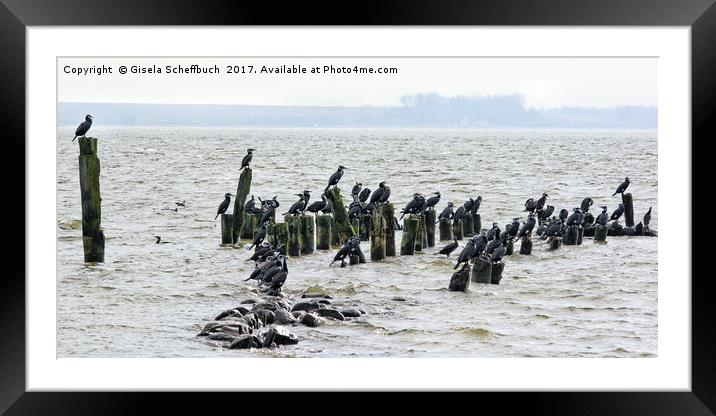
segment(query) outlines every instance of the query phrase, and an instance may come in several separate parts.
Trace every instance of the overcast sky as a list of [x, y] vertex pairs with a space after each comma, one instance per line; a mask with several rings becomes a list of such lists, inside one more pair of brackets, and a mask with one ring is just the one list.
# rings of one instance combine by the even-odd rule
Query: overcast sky
[[[450, 96], [460, 95], [471, 96], [513, 94], [524, 95], [526, 107], [551, 108], [564, 106], [607, 107], [622, 105], [657, 106], [657, 58], [135, 58], [58, 58], [58, 100], [64, 102], [280, 105], [373, 106], [400, 105], [400, 96], [428, 91]], [[118, 74], [119, 65], [166, 68], [167, 64], [189, 66], [193, 64], [209, 67], [218, 66], [222, 74]], [[226, 65], [252, 65], [257, 71], [263, 66], [274, 67], [285, 65], [302, 65], [308, 69], [308, 74], [226, 74]], [[398, 74], [310, 74], [311, 68], [325, 66], [398, 67]], [[113, 74], [79, 76], [64, 73], [66, 66], [90, 68], [104, 65], [113, 67]]]

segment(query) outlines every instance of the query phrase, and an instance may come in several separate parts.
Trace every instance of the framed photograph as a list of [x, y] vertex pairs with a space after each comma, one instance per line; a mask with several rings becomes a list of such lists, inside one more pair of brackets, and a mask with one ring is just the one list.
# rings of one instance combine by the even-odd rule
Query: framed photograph
[[[111, 8], [88, 2], [1, 2], [3, 57], [0, 65], [9, 150], [5, 177], [19, 189], [6, 200], [8, 224], [24, 230], [25, 262], [16, 262], [3, 281], [0, 410], [15, 413], [135, 411], [143, 405], [117, 392], [196, 391], [405, 391], [540, 392], [528, 401], [510, 400], [509, 410], [567, 414], [711, 414], [716, 406], [713, 359], [714, 343], [710, 284], [692, 276], [692, 255], [705, 250], [691, 236], [708, 232], [692, 223], [692, 139], [713, 115], [716, 8], [708, 1], [688, 5], [639, 1], [624, 3], [472, 3], [375, 6], [374, 13], [318, 17], [305, 10], [276, 9], [268, 21], [262, 6], [245, 7], [178, 2], [169, 11], [153, 3], [127, 2]], [[19, 195], [24, 193], [24, 225], [14, 219]], [[503, 394], [484, 397], [505, 407]], [[105, 393], [66, 396], [69, 391]]]

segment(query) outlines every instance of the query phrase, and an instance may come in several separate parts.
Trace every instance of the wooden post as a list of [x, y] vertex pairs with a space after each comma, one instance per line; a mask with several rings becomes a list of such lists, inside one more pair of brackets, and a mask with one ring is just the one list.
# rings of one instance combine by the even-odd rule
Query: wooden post
[[339, 247], [341, 246], [339, 233], [338, 232], [338, 227], [335, 221], [335, 217], [331, 214], [331, 246], [334, 247]]
[[598, 224], [595, 226], [594, 235], [594, 241], [606, 241], [608, 233], [608, 227], [603, 225]]
[[491, 283], [494, 284], [499, 284], [501, 279], [502, 279], [502, 273], [504, 269], [505, 263], [502, 262], [492, 263], [491, 276]]
[[579, 231], [577, 226], [571, 225], [573, 226], [568, 226], [565, 234], [563, 240], [563, 244], [568, 245], [577, 245], [579, 236]]
[[626, 226], [629, 227], [634, 227], [635, 223], [634, 222], [634, 212], [632, 194], [630, 193], [622, 193], [622, 202], [625, 208], [624, 214], [625, 218]]
[[440, 220], [439, 223], [439, 227], [440, 241], [452, 241], [453, 239], [452, 230], [452, 226], [449, 220]]
[[342, 198], [339, 187], [333, 187], [327, 194], [327, 198], [331, 200], [332, 206], [332, 211], [335, 221], [340, 241], [340, 244], [345, 244], [352, 236], [356, 235], [356, 231], [351, 224], [349, 220], [347, 211]]
[[458, 240], [463, 240], [464, 232], [463, 220], [458, 220], [457, 222], [453, 224], [453, 231], [454, 237]]
[[[261, 219], [263, 214], [258, 213], [256, 214], [252, 214], [244, 213], [243, 229], [240, 234], [240, 237], [244, 239], [253, 239], [255, 233], [260, 227], [259, 223]], [[235, 243], [239, 241], [236, 239]]]
[[474, 234], [474, 218], [471, 214], [467, 213], [464, 218], [463, 223], [463, 232], [464, 236], [469, 237], [473, 236]]
[[301, 222], [301, 254], [310, 254], [314, 252], [315, 248], [315, 241], [314, 237], [315, 225], [313, 216], [308, 215], [300, 216]]
[[401, 244], [400, 255], [413, 255], [415, 251], [415, 246], [419, 224], [419, 219], [411, 214], [404, 218], [403, 225]]
[[360, 264], [366, 263], [366, 260], [361, 248], [359, 246], [356, 251], [357, 251], [357, 256]]
[[506, 245], [506, 254], [504, 255], [512, 255], [514, 252], [514, 242], [513, 240], [509, 240]]
[[424, 245], [423, 236], [425, 232], [425, 220], [423, 215], [415, 215], [418, 220], [418, 227], [417, 234], [415, 240], [414, 251], [418, 252], [422, 252]]
[[425, 221], [427, 238], [427, 247], [435, 247], [435, 230], [436, 216], [436, 212], [432, 207], [424, 213], [425, 217]]
[[468, 289], [470, 281], [470, 265], [466, 262], [462, 268], [454, 273], [451, 278], [448, 287], [449, 291], [457, 291], [466, 292]]
[[584, 233], [584, 229], [583, 227], [579, 227], [578, 230], [577, 241], [577, 245], [581, 245], [583, 241]]
[[[238, 243], [243, 229], [243, 223], [245, 220], [244, 206], [248, 195], [250, 191], [252, 176], [252, 169], [247, 167], [242, 172], [240, 176], [234, 200], [234, 204], [233, 215], [234, 219], [233, 236], [233, 243]], [[252, 235], [251, 239], [253, 235], [253, 227], [252, 230]]]
[[289, 236], [288, 227], [288, 223], [279, 223], [271, 225], [273, 232], [273, 240], [272, 244], [274, 248], [281, 244], [285, 245], [284, 246], [285, 250], [287, 250]]
[[386, 228], [385, 235], [385, 256], [396, 256], [395, 235], [395, 226], [396, 222], [394, 216], [394, 207], [392, 203], [386, 203], [382, 208]]
[[288, 224], [288, 233], [287, 254], [290, 256], [300, 256], [302, 243], [301, 226], [301, 218], [289, 215], [285, 215], [284, 221]]
[[481, 255], [474, 259], [474, 263], [472, 268], [471, 281], [476, 283], [480, 283], [487, 284], [491, 282], [492, 267], [492, 263], [490, 259], [485, 255]]
[[[361, 241], [368, 241], [371, 237], [371, 232], [372, 228], [371, 224], [372, 214], [361, 214], [358, 228]], [[372, 210], [377, 211], [377, 208]]]
[[359, 264], [360, 260], [359, 261], [359, 256], [352, 254], [350, 254], [349, 257], [349, 265], [354, 265]]
[[481, 222], [481, 218], [480, 214], [477, 213], [473, 215], [473, 224], [474, 234], [478, 234], [480, 233], [482, 229]]
[[104, 262], [105, 237], [101, 225], [100, 167], [100, 162], [97, 156], [97, 138], [87, 137], [78, 138], [80, 152], [79, 159], [79, 169], [81, 196], [82, 220], [82, 231], [84, 258], [84, 262]]
[[326, 250], [330, 249], [331, 245], [331, 229], [332, 217], [329, 215], [316, 215], [316, 249], [322, 250]]
[[[382, 261], [386, 256], [386, 244], [385, 239], [386, 223], [383, 211], [383, 207], [380, 206], [373, 209], [372, 214], [372, 218], [370, 219], [371, 229], [370, 235], [371, 237], [371, 261]], [[365, 225], [364, 221], [360, 224]]]
[[232, 214], [221, 214], [220, 219], [221, 217], [221, 225], [222, 239], [221, 244], [226, 245], [233, 244], [233, 233], [234, 219]]
[[520, 253], [520, 254], [525, 255], [531, 255], [532, 247], [532, 242], [531, 237], [526, 235], [521, 238]]
[[555, 250], [560, 248], [562, 243], [562, 238], [560, 237], [553, 237], [553, 238], [550, 242], [549, 250]]
[[622, 236], [624, 235], [623, 228], [620, 223], [619, 223], [615, 221], [608, 228], [608, 235], [611, 236]]

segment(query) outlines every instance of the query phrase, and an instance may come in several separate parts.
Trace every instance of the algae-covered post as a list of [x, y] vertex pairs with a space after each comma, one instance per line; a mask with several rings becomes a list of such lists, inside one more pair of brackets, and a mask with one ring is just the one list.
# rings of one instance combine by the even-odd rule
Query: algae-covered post
[[[372, 230], [371, 221], [371, 214], [361, 214], [359, 222], [359, 234], [362, 241], [368, 241], [371, 236], [371, 228]], [[376, 211], [377, 209], [372, 210]]]
[[371, 227], [370, 237], [371, 243], [371, 261], [382, 261], [386, 256], [386, 245], [385, 241], [386, 227], [385, 219], [382, 205], [373, 209], [372, 216], [370, 221]]
[[487, 284], [491, 283], [492, 267], [492, 263], [490, 259], [485, 255], [481, 255], [474, 259], [474, 263], [472, 269], [471, 278], [471, 282]]
[[464, 233], [463, 222], [461, 219], [453, 223], [453, 231], [454, 237], [458, 239], [459, 240], [463, 240]]
[[335, 186], [327, 194], [328, 199], [332, 202], [332, 213], [334, 217], [337, 230], [341, 244], [345, 244], [348, 240], [350, 238], [356, 234], [356, 231], [351, 224], [349, 220], [347, 211], [342, 198], [339, 187]]
[[435, 247], [435, 233], [436, 211], [432, 208], [431, 208], [424, 212], [425, 220], [425, 224], [427, 239], [427, 247]]
[[452, 226], [449, 220], [444, 220], [444, 219], [439, 221], [439, 227], [440, 241], [453, 241]]
[[233, 233], [234, 219], [232, 214], [221, 214], [221, 227], [222, 239], [221, 244], [223, 245], [234, 244], [233, 237]]
[[331, 246], [333, 247], [337, 247], [341, 246], [340, 240], [340, 236], [338, 232], [338, 227], [336, 223], [335, 218], [332, 214], [331, 217]]
[[468, 290], [470, 281], [470, 265], [466, 262], [460, 270], [455, 272], [452, 276], [448, 287], [449, 291], [458, 291], [465, 292]]
[[502, 278], [502, 274], [504, 269], [505, 263], [502, 262], [492, 263], [491, 276], [491, 283], [494, 284], [499, 284], [499, 283]]
[[269, 224], [267, 232], [270, 237], [270, 242], [274, 248], [278, 247], [279, 245], [283, 244], [285, 249], [288, 245], [289, 234], [288, 229], [288, 223], [276, 223], [274, 224]]
[[414, 247], [414, 251], [418, 252], [422, 252], [423, 248], [426, 244], [426, 242], [423, 237], [425, 233], [425, 220], [424, 215], [420, 214], [416, 215], [416, 217], [418, 220], [418, 227], [417, 234], [415, 240]]
[[[262, 214], [252, 214], [244, 213], [244, 219], [240, 236], [241, 238], [250, 240], [253, 239], [255, 232], [259, 229], [260, 225], [260, 221], [262, 217]], [[238, 243], [237, 239], [234, 243]]]
[[480, 233], [482, 229], [481, 224], [481, 218], [480, 214], [475, 213], [477, 214], [473, 214], [473, 226], [474, 234], [478, 234]]
[[404, 218], [403, 224], [402, 237], [401, 244], [400, 255], [413, 255], [415, 251], [415, 245], [418, 234], [419, 219], [411, 214]]
[[568, 245], [577, 245], [579, 236], [579, 230], [577, 226], [573, 225], [569, 226], [568, 226], [565, 234], [563, 238], [563, 244]]
[[234, 201], [234, 206], [233, 215], [234, 219], [233, 236], [233, 243], [238, 243], [240, 239], [244, 220], [244, 206], [248, 195], [250, 191], [252, 176], [252, 169], [247, 167], [242, 172], [240, 176]]
[[314, 218], [311, 215], [301, 216], [301, 241], [302, 239], [301, 248], [301, 254], [310, 254], [314, 252], [315, 248], [314, 230], [315, 230]]
[[326, 250], [330, 249], [331, 245], [331, 229], [332, 217], [329, 215], [317, 215], [315, 220], [316, 222], [316, 249], [322, 250]]
[[521, 238], [520, 253], [520, 254], [525, 255], [531, 255], [532, 248], [533, 244], [530, 236], [525, 235]]
[[562, 238], [560, 237], [554, 237], [549, 243], [549, 250], [555, 250], [560, 248], [562, 244]]
[[394, 207], [392, 203], [387, 203], [381, 207], [382, 209], [385, 222], [385, 256], [396, 256], [395, 235], [395, 229], [396, 221], [394, 215]]
[[302, 221], [300, 217], [288, 215], [283, 219], [288, 225], [288, 235], [287, 254], [290, 256], [300, 256], [301, 252], [302, 240]]
[[97, 139], [90, 137], [80, 137], [78, 141], [80, 150], [79, 161], [79, 170], [81, 194], [82, 218], [82, 229], [84, 256], [84, 262], [104, 262], [105, 237], [101, 225], [101, 202], [99, 177], [100, 173], [100, 164], [97, 154]]
[[624, 206], [624, 213], [626, 225], [628, 227], [635, 227], [634, 218], [633, 198], [631, 193], [622, 193], [622, 202]]
[[474, 235], [474, 217], [469, 213], [467, 213], [464, 218], [463, 221], [463, 235], [466, 237], [470, 237]]
[[598, 224], [597, 224], [594, 229], [594, 241], [606, 241], [608, 233], [608, 227], [604, 225]]

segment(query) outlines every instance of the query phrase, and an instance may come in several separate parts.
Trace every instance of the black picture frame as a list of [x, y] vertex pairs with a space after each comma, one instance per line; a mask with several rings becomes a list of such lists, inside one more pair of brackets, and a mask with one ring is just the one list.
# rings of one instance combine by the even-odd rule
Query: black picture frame
[[[126, 413], [144, 410], [150, 395], [133, 393], [26, 393], [25, 328], [25, 263], [18, 261], [27, 246], [43, 243], [25, 240], [24, 225], [28, 220], [25, 214], [25, 184], [16, 179], [19, 172], [25, 172], [25, 161], [18, 156], [25, 153], [25, 113], [26, 27], [46, 25], [256, 25], [272, 24], [307, 25], [343, 24], [380, 25], [510, 25], [691, 26], [692, 110], [692, 141], [684, 137], [684, 145], [699, 146], [700, 154], [708, 156], [714, 145], [708, 126], [716, 107], [716, 9], [713, 0], [677, 1], [653, 0], [559, 0], [433, 1], [418, 0], [383, 3], [360, 2], [324, 4], [320, 2], [297, 2], [287, 5], [270, 2], [207, 1], [200, 2], [182, 1], [0, 0], [0, 94], [4, 109], [0, 113], [5, 160], [2, 166], [6, 199], [2, 208], [9, 227], [4, 252], [14, 260], [3, 263], [5, 271], [0, 280], [0, 413], [17, 414], [81, 414]], [[712, 274], [697, 274], [692, 262], [683, 268], [684, 275], [670, 277], [686, 279], [692, 269], [692, 388], [690, 392], [655, 392], [493, 393], [480, 396], [480, 408], [486, 409], [485, 403], [498, 404], [501, 413], [515, 411], [556, 414], [675, 414], [708, 415], [716, 410], [716, 330], [710, 278]], [[221, 403], [192, 395], [173, 394], [160, 396], [160, 400], [169, 400], [187, 410], [194, 408], [220, 412]], [[404, 409], [408, 401], [414, 406], [433, 399], [430, 394], [408, 399], [381, 401], [381, 408], [386, 410], [394, 406]], [[347, 412], [369, 411], [372, 405], [369, 401], [338, 397]], [[698, 244], [692, 232], [693, 259], [705, 259], [713, 250], [714, 242]], [[253, 403], [267, 403], [265, 394], [255, 401], [241, 400], [241, 411]], [[692, 189], [697, 189], [701, 175], [694, 171]]]

